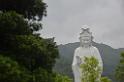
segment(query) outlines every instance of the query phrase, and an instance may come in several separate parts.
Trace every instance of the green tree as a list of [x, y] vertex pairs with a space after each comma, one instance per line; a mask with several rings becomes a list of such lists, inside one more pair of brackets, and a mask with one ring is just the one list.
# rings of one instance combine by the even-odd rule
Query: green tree
[[43, 2], [43, 0], [0, 0], [0, 9], [2, 12], [11, 11], [15, 11], [20, 14], [24, 16], [26, 18], [36, 20], [41, 20], [43, 16], [46, 16], [46, 7], [47, 7], [46, 3]]
[[101, 82], [112, 82], [109, 78], [105, 77], [101, 77]]
[[90, 58], [86, 57], [85, 56], [84, 62], [85, 63], [81, 64], [82, 72], [82, 82], [95, 82], [98, 77], [99, 79], [99, 74], [101, 70], [99, 66], [98, 68], [99, 61], [98, 63], [98, 60], [93, 57]]
[[124, 80], [124, 52], [122, 52], [121, 55], [121, 57], [119, 65], [117, 66], [115, 75], [118, 82], [123, 82]]
[[46, 71], [46, 70], [42, 68], [39, 68], [35, 70], [33, 76], [34, 74], [33, 78], [34, 82], [55, 82], [54, 79], [53, 75], [54, 77], [54, 73], [50, 73]]
[[4, 53], [4, 54], [11, 50], [11, 49], [14, 45], [11, 44], [11, 43], [13, 39], [16, 35], [31, 35], [33, 32], [31, 28], [29, 27], [28, 22], [23, 19], [23, 16], [20, 15], [15, 12], [7, 12], [5, 13], [0, 13], [0, 53]]
[[[101, 71], [101, 68], [97, 65], [99, 64], [98, 60], [94, 57], [93, 56], [91, 57], [85, 57], [84, 59], [84, 63], [80, 65], [82, 72], [82, 82], [101, 82], [99, 81], [104, 82], [111, 82], [111, 80], [106, 77], [100, 77], [99, 73], [100, 75]], [[99, 78], [99, 79], [98, 80], [98, 78]]]
[[15, 60], [20, 64], [24, 66], [31, 71], [32, 71], [40, 67], [44, 68], [45, 69], [50, 72], [52, 71], [52, 67], [54, 66], [55, 60], [58, 56], [58, 49], [56, 44], [52, 38], [50, 39], [44, 39], [33, 33], [28, 24], [28, 22], [23, 19], [24, 18], [14, 12], [8, 12], [6, 13], [1, 13], [2, 15], [0, 17], [0, 26], [1, 30], [0, 35], [1, 36], [0, 41], [0, 53], [4, 55], [8, 56]]
[[[20, 70], [23, 67], [29, 71], [30, 78], [30, 82], [36, 82], [34, 81], [38, 80], [38, 82], [52, 82], [52, 77], [53, 79], [52, 73], [53, 75], [52, 69], [55, 63], [55, 61], [58, 56], [58, 49], [56, 43], [54, 42], [54, 38], [45, 39], [41, 37], [40, 36], [36, 31], [38, 31], [42, 28], [42, 24], [38, 22], [38, 21], [42, 19], [43, 15], [46, 15], [46, 4], [41, 0], [9, 0], [11, 1], [5, 0], [1, 0], [0, 3], [0, 54], [4, 56], [8, 57], [18, 63]], [[7, 79], [9, 77], [6, 75], [7, 76], [6, 80], [7, 81], [13, 79], [11, 78]], [[48, 77], [43, 75], [44, 73], [48, 73], [46, 74], [50, 76]], [[36, 70], [40, 71], [39, 72], [39, 74], [35, 74], [38, 73]], [[42, 76], [45, 76], [41, 79], [39, 78]], [[4, 67], [0, 69], [1, 70], [5, 69], [4, 68]], [[39, 70], [39, 68], [43, 69], [44, 70]], [[1, 75], [2, 73], [2, 72], [0, 73]], [[47, 81], [46, 79], [47, 77]]]
[[11, 58], [5, 57], [4, 57], [0, 55], [0, 82], [27, 82], [28, 81], [30, 77], [27, 72], [27, 70], [19, 66], [17, 62], [10, 59]]
[[57, 74], [55, 76], [55, 82], [72, 82], [72, 78], [71, 80], [68, 76]]

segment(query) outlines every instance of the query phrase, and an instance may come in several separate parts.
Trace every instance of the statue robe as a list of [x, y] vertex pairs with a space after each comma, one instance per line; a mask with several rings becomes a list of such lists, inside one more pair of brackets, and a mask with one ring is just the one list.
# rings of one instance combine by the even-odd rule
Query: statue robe
[[[103, 70], [103, 63], [99, 52], [97, 48], [93, 46], [90, 46], [86, 48], [84, 47], [79, 47], [75, 50], [73, 59], [72, 68], [74, 76], [74, 82], [81, 82], [81, 76], [82, 78], [81, 72], [82, 74], [80, 67], [78, 63], [80, 63], [80, 60], [76, 57], [80, 57], [78, 58], [82, 59], [81, 63], [82, 62], [83, 64], [83, 60], [82, 58], [87, 57], [89, 57], [94, 56], [97, 60], [98, 58], [99, 64], [99, 65]], [[101, 72], [102, 74], [102, 69]], [[101, 73], [100, 76], [101, 78]]]

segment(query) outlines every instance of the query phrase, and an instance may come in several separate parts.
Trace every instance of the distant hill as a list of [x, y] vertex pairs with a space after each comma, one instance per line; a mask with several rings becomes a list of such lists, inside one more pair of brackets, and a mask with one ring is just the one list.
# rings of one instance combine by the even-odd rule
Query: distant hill
[[[99, 49], [101, 56], [103, 60], [104, 66], [103, 76], [107, 76], [113, 80], [113, 82], [115, 82], [114, 79], [114, 72], [116, 67], [119, 62], [120, 57], [120, 53], [124, 51], [124, 48], [116, 49], [113, 48], [107, 45], [93, 42], [93, 46], [97, 47]], [[65, 75], [67, 75], [73, 78], [73, 76], [71, 66], [73, 58], [74, 52], [74, 51], [78, 46], [79, 48], [79, 42], [75, 42], [77, 43], [71, 43], [64, 45], [60, 45], [58, 46], [60, 55], [59, 60], [58, 58], [56, 64], [54, 68], [55, 71]]]

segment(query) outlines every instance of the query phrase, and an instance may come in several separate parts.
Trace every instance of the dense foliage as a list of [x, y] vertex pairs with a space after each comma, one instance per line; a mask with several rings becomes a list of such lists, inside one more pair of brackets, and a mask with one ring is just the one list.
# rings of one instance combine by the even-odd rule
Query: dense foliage
[[72, 78], [71, 80], [68, 76], [57, 74], [55, 76], [55, 82], [72, 82]]
[[46, 15], [46, 7], [47, 7], [46, 3], [43, 2], [43, 0], [0, 0], [0, 9], [2, 12], [11, 11], [15, 11], [20, 14], [22, 14], [25, 18], [32, 19], [36, 20], [36, 17], [38, 21], [39, 20], [43, 19], [41, 18]]
[[44, 69], [43, 68], [39, 68], [37, 69], [33, 72], [33, 76], [31, 82], [32, 82], [33, 79], [33, 82], [55, 82], [54, 78], [55, 74], [54, 73], [50, 73]]
[[[95, 82], [97, 79], [98, 78], [100, 78], [100, 74], [99, 76], [101, 70], [99, 66], [98, 68], [99, 61], [98, 63], [98, 60], [93, 57], [90, 58], [86, 57], [85, 56], [84, 62], [85, 63], [81, 64], [82, 72], [82, 82]], [[98, 80], [99, 80], [100, 79], [98, 79]]]
[[52, 69], [58, 56], [58, 49], [56, 43], [54, 42], [54, 38], [50, 38], [46, 39], [41, 37], [40, 36], [36, 31], [38, 31], [42, 28], [42, 24], [39, 22], [46, 13], [46, 4], [41, 0], [0, 0], [0, 82], [46, 82], [54, 82], [55, 75], [52, 70]]
[[82, 82], [101, 82], [99, 81], [104, 82], [111, 82], [111, 80], [106, 77], [101, 77], [100, 73], [101, 75], [101, 68], [99, 67], [99, 63], [97, 59], [92, 56], [93, 57], [85, 57], [84, 59], [84, 63], [80, 65], [82, 72]]
[[105, 77], [102, 77], [101, 80], [101, 82], [112, 82], [109, 78]]
[[121, 52], [121, 57], [120, 62], [116, 69], [116, 75], [115, 75], [118, 82], [123, 82], [124, 80], [124, 51], [122, 54]]
[[20, 67], [18, 63], [15, 61], [14, 61], [7, 57], [0, 56], [0, 81], [3, 82], [26, 82], [30, 79], [29, 78], [27, 70], [22, 67]]
[[1, 27], [0, 34], [1, 38], [0, 39], [0, 53], [1, 53], [7, 56], [11, 57], [15, 60], [18, 61], [19, 64], [23, 65], [31, 71], [39, 67], [42, 67], [51, 71], [53, 66], [55, 62], [55, 58], [58, 56], [58, 52], [56, 44], [53, 41], [53, 39], [44, 39], [34, 34], [33, 33], [29, 26], [28, 27], [28, 22], [23, 19], [24, 18], [14, 12], [8, 12], [6, 13], [1, 13], [0, 20], [0, 29]]

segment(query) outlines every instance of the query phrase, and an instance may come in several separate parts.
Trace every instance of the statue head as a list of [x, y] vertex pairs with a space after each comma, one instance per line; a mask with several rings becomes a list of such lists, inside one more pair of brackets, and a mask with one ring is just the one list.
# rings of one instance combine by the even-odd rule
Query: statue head
[[91, 31], [90, 33], [89, 28], [82, 28], [82, 32], [80, 34], [80, 38], [79, 36], [80, 41], [80, 45], [83, 47], [88, 47], [92, 45], [92, 41], [93, 37]]

